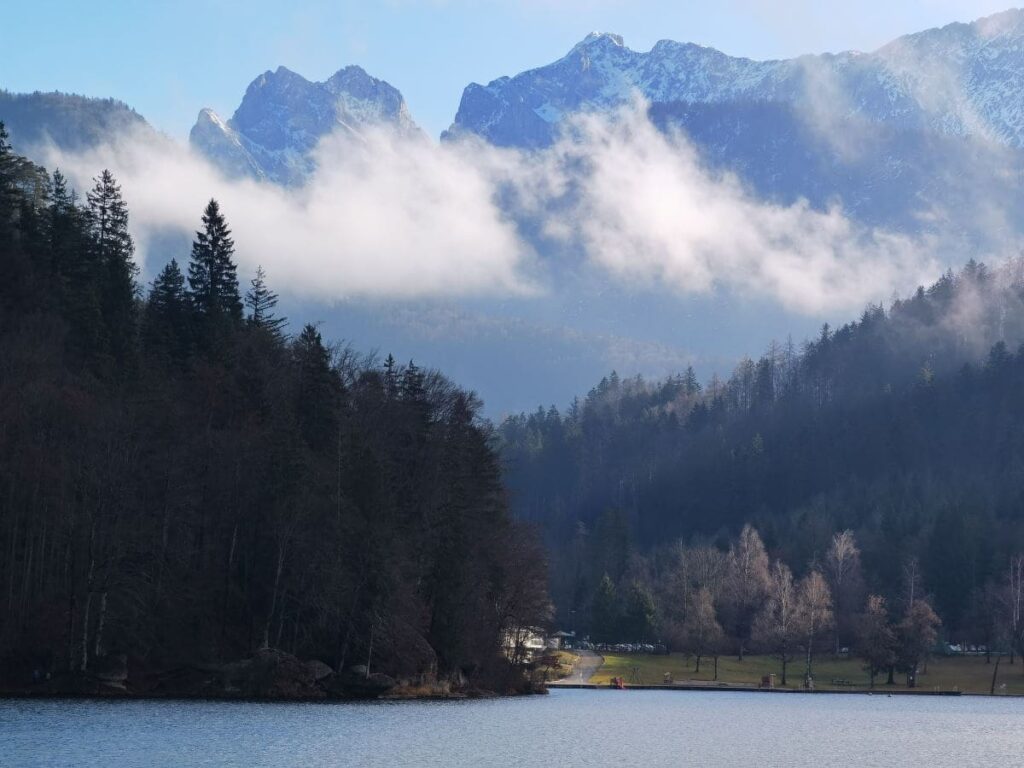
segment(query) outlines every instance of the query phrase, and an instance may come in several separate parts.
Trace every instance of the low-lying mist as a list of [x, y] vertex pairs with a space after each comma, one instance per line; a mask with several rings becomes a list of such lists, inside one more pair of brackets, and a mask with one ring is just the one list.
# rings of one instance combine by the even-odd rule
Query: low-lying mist
[[682, 296], [726, 291], [772, 301], [792, 312], [814, 315], [827, 311], [855, 311], [934, 278], [940, 271], [941, 214], [931, 235], [913, 235], [863, 226], [845, 214], [840, 202], [820, 211], [802, 200], [785, 206], [759, 200], [736, 175], [710, 170], [682, 133], [660, 131], [649, 121], [645, 104], [639, 102], [611, 117], [583, 116], [573, 121], [553, 148], [529, 152], [495, 148], [471, 137], [443, 143], [399, 137], [384, 128], [366, 132], [358, 139], [339, 134], [322, 141], [316, 152], [317, 171], [302, 188], [288, 189], [254, 181], [225, 178], [203, 158], [175, 141], [125, 134], [87, 153], [70, 153], [51, 147], [42, 152], [50, 168], [61, 168], [81, 191], [99, 170], [110, 167], [122, 184], [142, 262], [152, 259], [153, 245], [172, 231], [191, 233], [207, 198], [217, 197], [234, 231], [243, 274], [263, 264], [279, 292], [329, 302], [361, 297], [387, 299], [532, 296], [561, 291], [551, 267], [555, 260], [583, 257], [583, 268], [631, 290], [664, 289]]

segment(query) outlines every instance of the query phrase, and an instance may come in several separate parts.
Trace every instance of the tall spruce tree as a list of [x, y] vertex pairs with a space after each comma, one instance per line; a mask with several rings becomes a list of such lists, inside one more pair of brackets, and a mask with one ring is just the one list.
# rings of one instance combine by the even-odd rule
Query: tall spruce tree
[[57, 169], [51, 177], [49, 206], [48, 210], [50, 267], [58, 302], [71, 330], [74, 350], [84, 359], [94, 358], [99, 354], [107, 337], [101, 304], [101, 271], [97, 262], [97, 249], [89, 247], [88, 217], [79, 205], [76, 195], [61, 172]]
[[138, 268], [133, 260], [134, 244], [128, 230], [128, 209], [115, 178], [109, 170], [104, 170], [95, 180], [95, 186], [87, 193], [88, 219], [94, 254], [94, 262], [99, 269], [99, 299], [111, 355], [119, 363], [128, 362], [134, 347]]
[[0, 244], [6, 244], [13, 231], [12, 226], [17, 198], [14, 192], [14, 156], [11, 150], [8, 134], [4, 123], [0, 121]]
[[251, 327], [263, 329], [279, 340], [283, 336], [282, 329], [287, 322], [287, 318], [275, 316], [274, 310], [278, 302], [278, 296], [270, 290], [266, 283], [266, 274], [263, 268], [259, 265], [256, 274], [250, 283], [250, 288], [245, 297], [245, 305], [249, 310], [247, 321]]
[[216, 200], [211, 198], [205, 209], [202, 217], [203, 229], [197, 233], [193, 244], [188, 272], [189, 294], [193, 305], [201, 320], [216, 322], [226, 320], [234, 324], [242, 322], [243, 309], [234, 260], [234, 243], [225, 219]]
[[341, 382], [331, 365], [331, 353], [323, 343], [321, 335], [314, 325], [307, 323], [292, 344], [292, 355], [295, 367], [296, 392], [294, 406], [301, 432], [308, 445], [317, 450], [325, 448], [336, 437], [339, 399], [341, 392]]
[[188, 298], [185, 291], [185, 278], [176, 261], [172, 259], [153, 281], [146, 306], [143, 325], [143, 342], [147, 353], [157, 357], [165, 357], [180, 363], [186, 356], [188, 349], [188, 333], [189, 313]]

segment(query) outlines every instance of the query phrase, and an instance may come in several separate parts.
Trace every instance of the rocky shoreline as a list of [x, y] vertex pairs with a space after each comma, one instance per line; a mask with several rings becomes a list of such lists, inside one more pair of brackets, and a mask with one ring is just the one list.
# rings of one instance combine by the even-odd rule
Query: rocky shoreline
[[498, 690], [476, 686], [467, 681], [439, 679], [426, 674], [400, 680], [356, 664], [340, 674], [320, 660], [302, 660], [281, 650], [260, 650], [252, 658], [221, 664], [183, 664], [157, 669], [138, 669], [124, 655], [98, 659], [93, 669], [83, 673], [67, 673], [45, 678], [33, 674], [33, 682], [19, 685], [0, 685], [0, 697], [21, 698], [196, 699], [205, 700], [285, 702], [316, 702], [366, 700], [467, 699], [547, 692], [544, 685], [524, 682]]

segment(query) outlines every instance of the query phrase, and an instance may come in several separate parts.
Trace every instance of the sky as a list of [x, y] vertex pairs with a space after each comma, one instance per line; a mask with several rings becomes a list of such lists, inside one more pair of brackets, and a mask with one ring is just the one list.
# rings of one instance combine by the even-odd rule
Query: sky
[[185, 138], [202, 106], [230, 116], [250, 82], [263, 71], [283, 65], [313, 80], [323, 80], [345, 65], [357, 64], [403, 91], [416, 121], [435, 137], [452, 122], [463, 88], [470, 82], [483, 82], [555, 61], [592, 30], [622, 34], [628, 47], [645, 51], [662, 38], [694, 42], [752, 58], [777, 58], [847, 49], [872, 50], [900, 35], [1005, 10], [1007, 0], [870, 0], [835, 2], [828, 0], [569, 0], [385, 0], [374, 2], [310, 0], [106, 0], [97, 4], [74, 0], [37, 0], [6, 4], [0, 19], [0, 87], [16, 92], [58, 90], [124, 100], [158, 128], [179, 139]]

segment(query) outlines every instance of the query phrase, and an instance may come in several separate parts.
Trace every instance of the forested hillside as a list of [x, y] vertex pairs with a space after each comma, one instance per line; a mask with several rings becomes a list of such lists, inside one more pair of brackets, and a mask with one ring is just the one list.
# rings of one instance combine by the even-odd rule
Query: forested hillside
[[137, 132], [141, 135], [155, 136], [156, 132], [139, 114], [122, 102], [114, 99], [100, 99], [58, 92], [19, 94], [0, 89], [0, 108], [11, 143], [16, 151], [25, 152], [51, 143], [57, 147], [70, 151], [86, 150], [100, 145], [114, 136]]
[[237, 660], [269, 648], [328, 663], [340, 676], [358, 664], [361, 673], [464, 679], [475, 685], [504, 686], [514, 679], [500, 647], [507, 630], [544, 623], [549, 611], [541, 542], [508, 515], [491, 430], [478, 416], [479, 401], [435, 372], [360, 358], [347, 349], [327, 345], [314, 325], [293, 328], [275, 314], [276, 299], [261, 270], [245, 290], [238, 282], [229, 225], [215, 200], [206, 207], [190, 253], [166, 265], [146, 291], [139, 285], [126, 203], [114, 178], [104, 170], [83, 200], [62, 179], [13, 154], [0, 124], [0, 576], [0, 684], [20, 685], [31, 676], [81, 680], [116, 657], [127, 657], [129, 681], [168, 669]]
[[[507, 479], [516, 514], [544, 525], [553, 556], [555, 599], [564, 620], [609, 637], [668, 636], [673, 622], [683, 622], [701, 588], [712, 589], [707, 604], [719, 620], [742, 618], [723, 641], [733, 650], [751, 638], [752, 611], [736, 608], [769, 600], [768, 559], [777, 558], [797, 575], [825, 573], [840, 536], [844, 550], [855, 552], [859, 586], [850, 594], [830, 581], [836, 624], [848, 628], [842, 644], [851, 645], [869, 593], [888, 599], [889, 619], [897, 624], [916, 597], [927, 596], [949, 640], [1008, 648], [1021, 645], [1021, 553], [1024, 549], [1024, 349], [1024, 264], [1015, 261], [992, 270], [973, 262], [907, 299], [868, 308], [859, 320], [837, 329], [823, 327], [819, 337], [798, 347], [791, 341], [772, 345], [758, 360], [744, 359], [728, 379], [699, 383], [692, 371], [655, 383], [611, 375], [563, 414], [553, 408], [509, 419], [502, 425]], [[759, 531], [766, 552], [752, 598], [748, 592], [750, 573], [731, 557], [745, 523]]]

